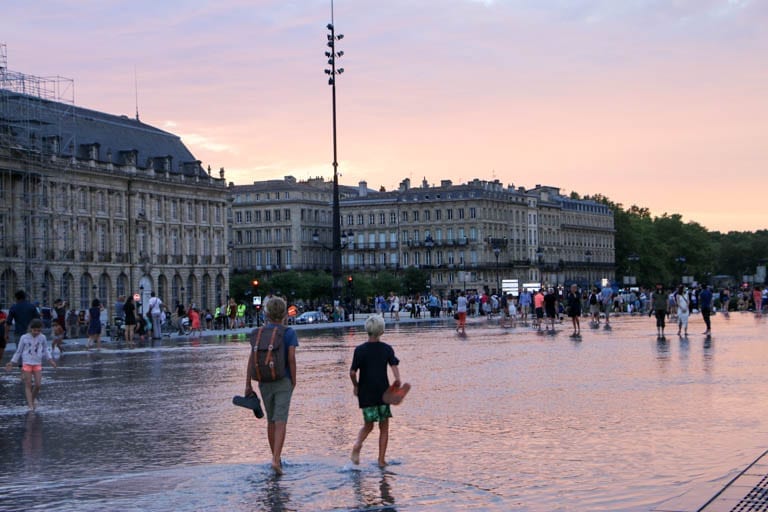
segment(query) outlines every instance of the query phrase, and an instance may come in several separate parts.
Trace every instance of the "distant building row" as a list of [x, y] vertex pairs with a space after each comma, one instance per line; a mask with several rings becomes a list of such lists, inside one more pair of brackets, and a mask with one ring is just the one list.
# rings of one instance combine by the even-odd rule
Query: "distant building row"
[[[585, 285], [605, 278], [614, 279], [614, 216], [607, 206], [590, 200], [574, 199], [561, 195], [557, 188], [538, 185], [529, 190], [476, 179], [462, 185], [445, 180], [438, 185], [429, 185], [425, 180], [420, 187], [412, 187], [409, 179], [404, 179], [397, 190], [375, 192], [362, 181], [358, 187], [341, 187], [341, 225], [346, 245], [343, 251], [343, 272], [399, 271], [412, 265], [429, 271], [433, 289], [441, 293], [467, 288], [494, 291], [507, 279], [525, 283], [564, 284], [575, 282]], [[260, 181], [250, 185], [229, 186], [232, 199], [230, 223], [231, 264], [235, 272], [266, 272], [327, 269], [331, 267], [332, 223], [332, 184], [321, 179], [300, 182], [289, 176], [281, 180]]]

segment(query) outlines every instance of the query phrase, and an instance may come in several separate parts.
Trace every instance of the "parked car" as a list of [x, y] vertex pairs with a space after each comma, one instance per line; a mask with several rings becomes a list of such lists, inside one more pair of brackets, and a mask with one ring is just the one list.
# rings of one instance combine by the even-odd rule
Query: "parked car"
[[296, 324], [309, 324], [325, 322], [326, 320], [323, 314], [317, 311], [307, 311], [298, 316], [295, 321]]

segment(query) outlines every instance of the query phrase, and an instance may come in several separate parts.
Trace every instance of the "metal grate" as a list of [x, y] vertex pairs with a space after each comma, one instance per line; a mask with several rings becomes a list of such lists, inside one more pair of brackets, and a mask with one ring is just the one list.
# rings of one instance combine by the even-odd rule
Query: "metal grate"
[[752, 488], [731, 510], [731, 512], [762, 511], [768, 511], [768, 474], [761, 479], [759, 483]]

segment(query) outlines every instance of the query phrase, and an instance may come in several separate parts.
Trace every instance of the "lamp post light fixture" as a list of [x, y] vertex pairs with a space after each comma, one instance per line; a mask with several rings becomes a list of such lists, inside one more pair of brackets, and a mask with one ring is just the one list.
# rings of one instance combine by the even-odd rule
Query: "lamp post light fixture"
[[139, 313], [143, 315], [144, 294], [144, 286], [142, 285], [141, 284], [139, 288], [140, 292], [140, 299], [139, 306], [140, 306]]
[[339, 302], [341, 298], [341, 252], [342, 248], [341, 233], [341, 220], [339, 200], [338, 171], [337, 144], [336, 99], [336, 77], [344, 72], [344, 68], [337, 68], [336, 59], [342, 57], [345, 52], [336, 50], [336, 43], [343, 38], [343, 34], [336, 34], [333, 22], [333, 3], [331, 3], [331, 22], [327, 26], [328, 31], [327, 38], [327, 46], [330, 50], [325, 52], [330, 69], [325, 69], [325, 73], [329, 76], [328, 82], [332, 90], [332, 119], [333, 167], [333, 196], [332, 217], [333, 229], [332, 252], [332, 299]]
[[93, 298], [94, 299], [98, 298], [97, 297], [97, 292], [98, 288], [95, 284], [92, 286]]

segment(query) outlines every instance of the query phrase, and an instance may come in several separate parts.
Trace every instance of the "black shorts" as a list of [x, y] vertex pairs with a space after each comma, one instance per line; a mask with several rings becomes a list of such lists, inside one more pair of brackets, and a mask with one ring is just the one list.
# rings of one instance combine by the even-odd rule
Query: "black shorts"
[[544, 312], [543, 308], [537, 307], [535, 310], [536, 318], [540, 319], [543, 318], [544, 314]]

